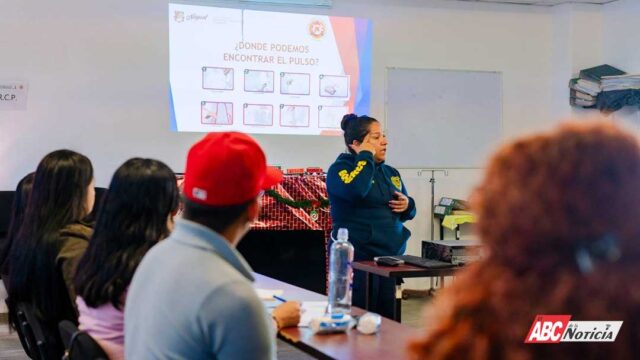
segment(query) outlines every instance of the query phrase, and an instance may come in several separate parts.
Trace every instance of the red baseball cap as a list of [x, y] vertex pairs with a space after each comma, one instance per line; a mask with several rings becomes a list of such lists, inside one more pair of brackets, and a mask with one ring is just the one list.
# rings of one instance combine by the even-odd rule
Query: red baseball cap
[[267, 166], [264, 153], [256, 141], [248, 135], [237, 132], [220, 132], [218, 133], [210, 133], [191, 147], [187, 156], [184, 184], [184, 196], [190, 200], [203, 205], [219, 206], [236, 205], [244, 203], [256, 197], [263, 190], [268, 189], [281, 182], [283, 177], [282, 173], [279, 169]]

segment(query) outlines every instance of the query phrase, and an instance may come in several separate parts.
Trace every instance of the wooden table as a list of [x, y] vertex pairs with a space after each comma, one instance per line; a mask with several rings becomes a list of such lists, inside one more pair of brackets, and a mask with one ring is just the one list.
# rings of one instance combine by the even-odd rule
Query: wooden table
[[[366, 359], [375, 360], [402, 359], [407, 358], [406, 346], [409, 339], [419, 335], [416, 330], [383, 317], [380, 331], [373, 335], [364, 335], [353, 329], [347, 333], [324, 335], [313, 335], [310, 328], [300, 327], [294, 327], [282, 329], [278, 332], [278, 337], [316, 358], [323, 359]], [[281, 296], [288, 300], [311, 301], [326, 301], [328, 297], [255, 273], [255, 284], [256, 288], [275, 289], [281, 289], [285, 292]], [[353, 306], [352, 315], [361, 315], [366, 312], [362, 309]]]
[[401, 286], [403, 278], [430, 277], [440, 277], [442, 286], [444, 286], [444, 277], [453, 275], [460, 267], [440, 268], [424, 268], [405, 264], [397, 266], [382, 266], [378, 265], [373, 261], [355, 261], [351, 264], [354, 270], [363, 271], [366, 273], [365, 298], [365, 309], [369, 309], [373, 299], [370, 289], [372, 280], [374, 275], [384, 277], [395, 279], [396, 285], [394, 294], [388, 294], [395, 297], [395, 304], [393, 316], [393, 320], [401, 322], [401, 313], [402, 291]]

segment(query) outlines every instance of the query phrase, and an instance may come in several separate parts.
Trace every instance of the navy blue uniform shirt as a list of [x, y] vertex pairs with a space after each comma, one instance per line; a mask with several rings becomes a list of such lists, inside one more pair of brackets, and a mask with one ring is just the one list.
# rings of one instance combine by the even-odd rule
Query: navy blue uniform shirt
[[404, 221], [413, 219], [416, 213], [414, 200], [409, 196], [409, 206], [403, 213], [395, 213], [389, 206], [389, 201], [394, 199], [395, 190], [401, 192], [407, 197], [407, 192], [399, 173], [395, 168], [382, 163], [376, 163], [371, 152], [362, 150], [358, 155], [344, 153], [340, 155], [330, 167], [327, 176], [327, 188], [333, 225], [333, 233], [334, 238], [338, 228], [347, 228], [349, 232], [349, 240], [353, 245], [360, 258], [364, 255], [368, 257], [390, 255], [397, 255], [404, 251], [406, 242], [410, 236], [410, 231], [402, 225]]

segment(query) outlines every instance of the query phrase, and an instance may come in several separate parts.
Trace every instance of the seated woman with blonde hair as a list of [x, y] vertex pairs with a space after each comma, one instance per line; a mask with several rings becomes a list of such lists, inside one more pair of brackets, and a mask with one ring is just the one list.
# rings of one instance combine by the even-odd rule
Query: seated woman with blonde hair
[[[640, 341], [640, 282], [634, 279], [640, 268], [640, 220], [640, 150], [637, 138], [608, 122], [567, 123], [551, 132], [526, 137], [506, 145], [495, 154], [488, 165], [484, 179], [474, 194], [472, 205], [478, 216], [477, 232], [482, 239], [486, 252], [484, 259], [461, 272], [452, 286], [442, 291], [433, 306], [426, 336], [410, 343], [412, 358], [445, 359], [534, 359], [637, 358]], [[615, 343], [587, 342], [552, 344], [527, 344], [525, 340], [537, 315], [571, 315], [571, 321], [624, 321]]]

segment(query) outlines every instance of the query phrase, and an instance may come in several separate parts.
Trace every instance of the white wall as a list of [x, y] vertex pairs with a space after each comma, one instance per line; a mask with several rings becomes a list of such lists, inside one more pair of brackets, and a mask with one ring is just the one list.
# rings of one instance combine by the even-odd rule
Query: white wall
[[[12, 189], [21, 176], [33, 169], [44, 154], [58, 148], [70, 148], [87, 154], [93, 161], [98, 185], [105, 186], [116, 167], [130, 156], [145, 156], [161, 159], [178, 171], [182, 171], [187, 148], [203, 134], [174, 133], [169, 130], [167, 95], [168, 91], [168, 32], [166, 0], [116, 0], [104, 2], [61, 0], [53, 2], [25, 0], [21, 1], [0, 1], [0, 22], [3, 35], [0, 39], [0, 79], [26, 78], [30, 85], [28, 110], [23, 112], [0, 112], [0, 189]], [[384, 76], [386, 67], [403, 67], [501, 71], [503, 75], [503, 129], [505, 139], [554, 124], [556, 114], [562, 114], [552, 104], [557, 75], [573, 70], [579, 48], [574, 45], [567, 54], [557, 50], [572, 45], [576, 37], [565, 32], [559, 41], [555, 37], [561, 15], [571, 17], [572, 8], [560, 15], [551, 8], [509, 5], [417, 0], [338, 0], [332, 9], [265, 7], [251, 8], [365, 17], [373, 21], [373, 52], [372, 115], [384, 121]], [[303, 166], [327, 166], [343, 148], [341, 138], [279, 136], [256, 136], [266, 150], [270, 162], [290, 167]], [[418, 217], [408, 225], [415, 234], [408, 248], [411, 253], [419, 253], [419, 241], [427, 238], [429, 189], [428, 178], [418, 178], [413, 171], [402, 171], [406, 184], [419, 205]], [[454, 170], [447, 177], [437, 176], [436, 199], [443, 195], [466, 198], [481, 175], [481, 170]], [[589, 8], [580, 18], [588, 19], [594, 16]], [[227, 5], [238, 6], [237, 1], [228, 1]], [[556, 61], [562, 68], [553, 67]]]
[[[619, 0], [603, 6], [603, 56], [604, 62], [620, 68], [629, 73], [640, 73], [640, 29], [640, 1], [634, 0]], [[612, 115], [613, 118], [623, 121], [630, 125], [637, 130], [640, 130], [640, 112], [637, 107], [626, 107]]]
[[553, 118], [565, 118], [579, 116], [591, 116], [597, 114], [597, 110], [584, 109], [572, 107], [569, 102], [569, 90], [568, 85], [569, 79], [576, 77], [581, 69], [592, 67], [602, 63], [603, 55], [603, 33], [602, 6], [596, 5], [574, 4], [563, 4], [552, 8], [554, 29], [552, 58], [553, 68], [552, 76], [553, 80], [553, 95], [551, 101], [551, 113]]
[[[88, 155], [95, 163], [98, 185], [106, 185], [114, 169], [131, 155], [150, 156], [162, 159], [178, 170], [182, 169], [185, 151], [201, 134], [172, 133], [168, 129], [167, 100], [168, 45], [166, 0], [92, 2], [65, 0], [52, 3], [28, 0], [3, 2], [0, 17], [4, 36], [0, 37], [0, 45], [5, 50], [0, 58], [0, 78], [26, 78], [30, 85], [28, 111], [0, 113], [0, 156], [4, 165], [0, 177], [0, 189], [12, 188], [21, 176], [32, 169], [46, 152], [62, 147], [72, 148]], [[504, 71], [505, 134], [510, 135], [536, 127], [547, 118], [548, 86], [551, 67], [548, 56], [552, 34], [551, 21], [547, 11], [525, 7], [464, 4], [437, 2], [427, 6], [421, 1], [346, 0], [337, 2], [332, 10], [305, 8], [293, 9], [274, 7], [268, 9], [350, 15], [372, 18], [374, 25], [374, 64], [371, 114], [384, 119], [384, 68], [390, 66], [485, 70]], [[328, 165], [342, 147], [340, 138], [278, 136], [259, 136], [271, 162], [289, 166]]]
[[[548, 9], [516, 6], [459, 3], [451, 2], [435, 2], [425, 5], [425, 1], [363, 1], [350, 1], [344, 7], [346, 14], [369, 17], [373, 20], [374, 27], [372, 113], [382, 119], [384, 112], [384, 76], [386, 67], [401, 67], [501, 71], [503, 75], [503, 130], [506, 138], [548, 125], [551, 121], [549, 117], [549, 89], [551, 81], [552, 18]], [[427, 176], [419, 178], [414, 170], [401, 171], [405, 183], [418, 204], [418, 213], [415, 220], [407, 223], [413, 235], [408, 247], [408, 253], [420, 254], [420, 242], [430, 237], [429, 224], [430, 185]], [[466, 199], [481, 176], [481, 170], [451, 170], [446, 177], [441, 174], [436, 175], [436, 201], [443, 195]], [[418, 288], [418, 283], [412, 281], [407, 285]]]
[[[91, 2], [67, 0], [53, 2], [27, 1], [3, 1], [0, 22], [3, 34], [0, 38], [0, 46], [3, 50], [0, 60], [0, 79], [24, 78], [29, 81], [30, 89], [27, 112], [0, 112], [0, 156], [3, 166], [0, 176], [0, 189], [13, 188], [20, 177], [32, 170], [43, 155], [55, 149], [65, 147], [85, 153], [93, 160], [98, 185], [105, 186], [116, 167], [132, 156], [154, 157], [165, 161], [176, 171], [182, 171], [187, 148], [204, 134], [174, 133], [169, 130], [168, 109], [168, 17], [167, 2], [159, 0]], [[327, 165], [341, 146], [340, 138], [276, 136], [258, 137], [267, 150], [271, 162], [295, 166]]]

